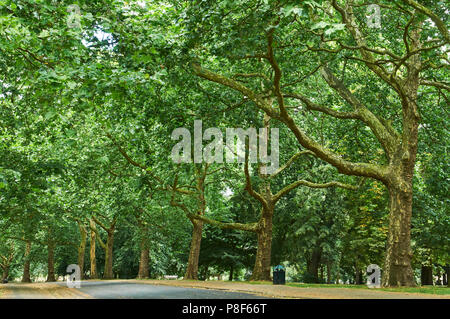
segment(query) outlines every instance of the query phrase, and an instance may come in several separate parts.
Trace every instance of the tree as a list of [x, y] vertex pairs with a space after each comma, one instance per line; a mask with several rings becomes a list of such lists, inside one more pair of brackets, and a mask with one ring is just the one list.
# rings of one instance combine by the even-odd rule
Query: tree
[[[266, 93], [242, 84], [230, 76], [217, 73], [196, 61], [192, 63], [193, 72], [200, 77], [232, 89], [247, 97], [262, 111], [285, 124], [295, 136], [299, 144], [338, 169], [342, 174], [374, 178], [380, 181], [388, 188], [390, 196], [390, 220], [385, 263], [383, 271], [383, 286], [410, 286], [415, 285], [411, 265], [410, 230], [412, 206], [412, 179], [417, 152], [418, 132], [420, 117], [416, 98], [421, 87], [430, 85], [440, 88], [449, 89], [444, 81], [430, 81], [430, 66], [439, 67], [442, 63], [439, 56], [448, 40], [448, 33], [437, 13], [443, 10], [437, 5], [428, 8], [413, 1], [404, 1], [405, 7], [386, 6], [387, 11], [403, 24], [402, 32], [393, 29], [393, 23], [385, 22], [386, 36], [394, 41], [390, 49], [378, 49], [374, 33], [357, 19], [364, 7], [347, 0], [342, 6], [336, 1], [324, 1], [308, 12], [309, 20], [298, 19], [307, 8], [297, 8], [301, 14], [296, 16], [292, 7], [289, 11], [276, 2], [267, 2], [265, 6], [251, 5], [239, 8], [240, 14], [228, 16], [220, 26], [216, 26], [204, 36], [192, 35], [195, 46], [212, 33], [218, 35], [223, 26], [230, 26], [234, 32], [242, 32], [251, 22], [264, 27], [257, 28], [239, 48], [225, 54], [215, 49], [234, 68], [240, 68], [240, 62], [233, 60], [232, 55], [241, 59], [253, 59], [265, 61], [270, 68], [272, 89], [269, 95], [274, 97], [277, 105], [273, 107], [264, 97]], [[347, 119], [361, 121], [369, 128], [382, 148], [385, 158], [377, 163], [369, 162], [357, 162], [347, 159], [314, 139], [301, 125], [296, 123], [296, 117], [288, 111], [287, 99], [299, 100], [307, 109], [326, 114], [337, 119]], [[289, 82], [296, 70], [289, 69], [290, 56], [304, 51], [304, 57], [312, 57], [318, 64], [315, 69], [329, 88], [351, 107], [351, 111], [339, 111], [315, 102], [305, 94], [296, 93], [304, 83], [289, 87]], [[398, 101], [402, 111], [397, 116], [392, 109], [384, 107], [378, 113], [370, 105], [375, 103], [352, 92], [347, 84], [336, 76], [336, 67], [345, 54], [347, 61], [353, 61], [355, 70], [374, 76], [381, 87], [390, 91], [390, 96]], [[193, 30], [198, 30], [198, 16], [222, 3], [200, 6], [196, 3], [191, 6]], [[293, 24], [298, 24], [308, 32], [318, 36], [306, 44], [291, 39], [291, 34], [298, 32], [300, 40], [304, 34], [294, 29]], [[384, 120], [382, 114], [390, 114], [394, 122]], [[208, 20], [215, 19], [223, 13], [222, 9]], [[426, 22], [428, 18], [435, 22], [436, 28]], [[431, 52], [435, 52], [437, 58], [429, 57]], [[329, 26], [328, 30], [315, 31]], [[212, 24], [202, 23], [203, 28]], [[201, 54], [199, 50], [193, 50], [197, 55]], [[334, 33], [343, 35], [334, 38]], [[329, 6], [332, 10], [325, 9], [325, 5]], [[199, 10], [197, 15], [192, 10]], [[243, 54], [243, 48], [248, 51]]]

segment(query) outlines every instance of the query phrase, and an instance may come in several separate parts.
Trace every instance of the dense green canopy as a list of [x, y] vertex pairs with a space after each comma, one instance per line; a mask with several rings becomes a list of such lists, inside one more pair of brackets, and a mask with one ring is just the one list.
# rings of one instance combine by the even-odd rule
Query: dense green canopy
[[[225, 274], [230, 280], [271, 280], [271, 267], [280, 264], [287, 266], [289, 281], [363, 284], [368, 264], [381, 265], [384, 286], [405, 286], [433, 284], [433, 275], [450, 274], [449, 146], [449, 58], [448, 5], [443, 1], [384, 0], [300, 1], [283, 0], [103, 1], [0, 0], [0, 263], [4, 277], [26, 282], [43, 278], [51, 282], [66, 274], [68, 264], [79, 264], [84, 278], [160, 278], [165, 275], [177, 275], [186, 279], [204, 279]], [[263, 171], [269, 164], [249, 161], [249, 149], [236, 161], [209, 162], [205, 159], [178, 164], [172, 157], [175, 129], [186, 128], [193, 137], [188, 150], [195, 154], [194, 123], [201, 120], [204, 130], [215, 127], [228, 137], [227, 128], [255, 128], [260, 138], [264, 127], [270, 132], [268, 143], [274, 156], [274, 128], [279, 131], [279, 168], [272, 172]], [[203, 148], [212, 141], [203, 136]]]

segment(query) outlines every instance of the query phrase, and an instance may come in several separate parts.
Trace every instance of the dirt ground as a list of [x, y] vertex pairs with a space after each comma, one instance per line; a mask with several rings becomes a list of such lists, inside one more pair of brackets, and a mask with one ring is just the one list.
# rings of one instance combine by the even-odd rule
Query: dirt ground
[[88, 299], [92, 298], [92, 297], [79, 291], [78, 289], [70, 289], [66, 287], [54, 284], [44, 283], [10, 283], [6, 284], [0, 285], [0, 299]]

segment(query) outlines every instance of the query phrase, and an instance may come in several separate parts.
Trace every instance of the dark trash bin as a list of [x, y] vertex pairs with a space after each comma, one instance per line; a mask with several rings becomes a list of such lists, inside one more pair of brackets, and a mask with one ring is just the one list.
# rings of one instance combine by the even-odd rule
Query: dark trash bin
[[284, 285], [285, 283], [285, 273], [286, 275], [285, 269], [283, 266], [279, 265], [277, 266], [275, 266], [273, 272], [273, 284], [276, 285]]

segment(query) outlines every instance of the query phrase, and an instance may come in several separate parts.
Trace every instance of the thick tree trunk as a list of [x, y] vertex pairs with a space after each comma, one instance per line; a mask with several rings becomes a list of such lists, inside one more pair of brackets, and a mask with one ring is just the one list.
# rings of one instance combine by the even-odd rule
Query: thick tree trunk
[[[402, 125], [403, 131], [394, 154], [390, 157], [390, 165], [391, 171], [389, 181], [386, 185], [389, 191], [390, 201], [389, 230], [387, 241], [387, 249], [383, 275], [383, 286], [415, 286], [414, 276], [411, 264], [412, 255], [410, 239], [413, 192], [413, 177], [418, 145], [418, 129], [420, 116], [417, 105], [417, 96], [421, 66], [420, 55], [416, 54], [410, 57], [408, 63], [408, 73], [402, 86], [404, 96], [402, 100]], [[411, 46], [413, 50], [420, 47], [420, 39], [421, 27], [411, 31]]]
[[149, 278], [149, 253], [148, 240], [145, 236], [141, 239], [140, 248], [140, 252], [141, 250], [140, 256], [139, 267], [138, 278], [142, 279], [147, 278]]
[[184, 279], [189, 280], [198, 280], [198, 273], [199, 259], [201, 243], [202, 236], [203, 222], [199, 220], [192, 219], [191, 221], [193, 225], [193, 231], [192, 236], [189, 256], [188, 263]]
[[319, 283], [319, 277], [318, 270], [320, 265], [321, 255], [321, 250], [317, 247], [312, 253], [310, 258], [307, 261], [307, 276], [306, 281], [308, 282], [315, 283]]
[[255, 262], [251, 278], [250, 280], [255, 281], [271, 281], [270, 269], [271, 265], [271, 257], [272, 235], [272, 221], [274, 209], [273, 208], [267, 211], [263, 210], [259, 224], [259, 229], [257, 233], [258, 239], [258, 244]]
[[106, 241], [105, 258], [105, 263], [103, 279], [114, 279], [113, 270], [113, 251], [114, 231], [114, 227], [112, 230], [108, 232], [107, 243]]
[[26, 244], [24, 258], [24, 268], [23, 273], [22, 282], [26, 283], [30, 283], [31, 281], [30, 273], [30, 269], [31, 255], [30, 257], [31, 251], [31, 241], [26, 241]]
[[54, 253], [55, 245], [54, 241], [50, 240], [49, 239], [48, 246], [48, 262], [47, 260], [48, 267], [48, 271], [47, 282], [55, 282], [56, 280], [55, 276], [54, 261]]
[[383, 276], [383, 286], [415, 286], [411, 262], [412, 255], [410, 241], [411, 216], [412, 212], [412, 186], [411, 184], [401, 189], [394, 187], [389, 187], [390, 199], [389, 233], [388, 233], [386, 257], [385, 262]]
[[138, 277], [139, 279], [149, 278], [149, 252], [148, 231], [148, 227], [144, 224], [142, 220], [138, 218], [138, 222], [140, 231], [140, 255]]
[[2, 267], [2, 272], [3, 270], [1, 281], [6, 280], [4, 279], [8, 279], [9, 275], [9, 273], [10, 265], [6, 265]]
[[90, 229], [91, 227], [90, 236], [90, 279], [96, 279], [98, 278], [96, 264], [96, 234], [95, 230], [96, 226], [94, 221], [90, 219]]
[[80, 237], [81, 235], [80, 242], [78, 248], [78, 255], [77, 262], [80, 268], [81, 281], [83, 278], [84, 280], [84, 266], [85, 254], [87, 239], [87, 232], [85, 226], [80, 223], [79, 222]]

